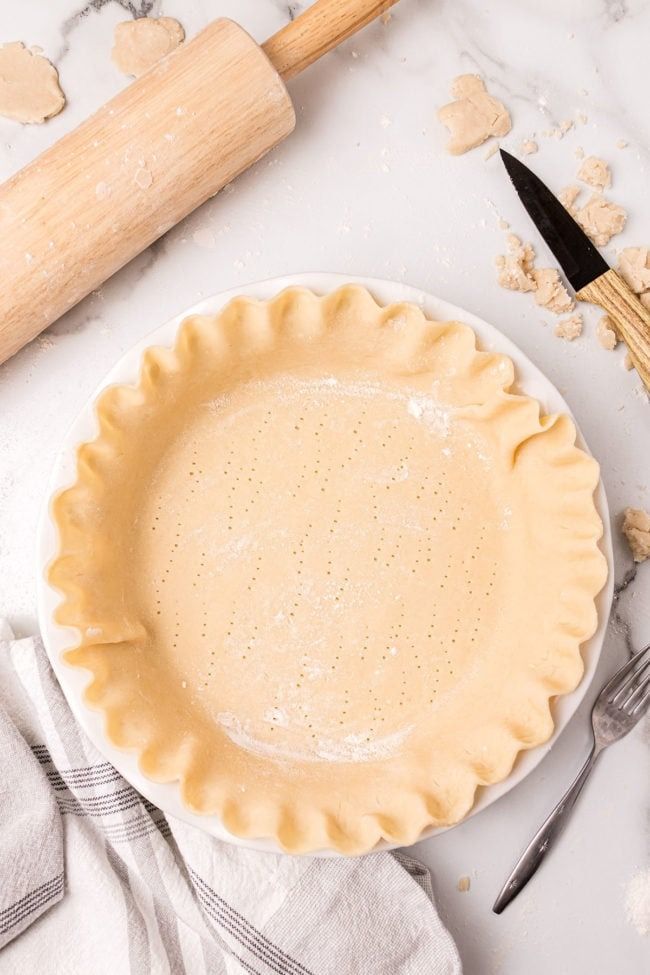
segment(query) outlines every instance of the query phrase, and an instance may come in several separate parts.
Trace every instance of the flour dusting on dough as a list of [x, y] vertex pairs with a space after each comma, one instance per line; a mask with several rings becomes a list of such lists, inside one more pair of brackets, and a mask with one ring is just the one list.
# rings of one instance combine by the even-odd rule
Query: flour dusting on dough
[[185, 35], [183, 28], [179, 22], [173, 18], [167, 17], [154, 18], [143, 17], [118, 23], [115, 28], [112, 55], [113, 62], [124, 74], [139, 77], [160, 60], [176, 48], [183, 42]]
[[[313, 751], [298, 747], [294, 749], [255, 737], [249, 719], [242, 720], [232, 712], [217, 712], [216, 719], [230, 740], [248, 752], [280, 761], [326, 762], [339, 763], [355, 762], [359, 763], [390, 759], [396, 755], [413, 730], [413, 724], [407, 725], [388, 735], [375, 738], [363, 733], [347, 734], [339, 740], [326, 736], [317, 736]], [[274, 720], [271, 712], [265, 712], [266, 723], [286, 727], [290, 725], [286, 712], [274, 707], [272, 713], [281, 717]]]
[[22, 42], [13, 42], [0, 47], [0, 115], [24, 123], [40, 123], [58, 114], [65, 105], [65, 97], [60, 87], [57, 70], [49, 61], [34, 49], [28, 50]]

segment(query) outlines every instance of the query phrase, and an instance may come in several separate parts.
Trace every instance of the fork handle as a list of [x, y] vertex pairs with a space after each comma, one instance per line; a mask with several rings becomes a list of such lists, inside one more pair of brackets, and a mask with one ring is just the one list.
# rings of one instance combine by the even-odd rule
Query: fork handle
[[545, 821], [521, 856], [494, 903], [493, 912], [499, 915], [525, 886], [535, 873], [549, 850], [565, 826], [571, 811], [583, 787], [599, 753], [594, 743], [592, 751], [570, 787]]

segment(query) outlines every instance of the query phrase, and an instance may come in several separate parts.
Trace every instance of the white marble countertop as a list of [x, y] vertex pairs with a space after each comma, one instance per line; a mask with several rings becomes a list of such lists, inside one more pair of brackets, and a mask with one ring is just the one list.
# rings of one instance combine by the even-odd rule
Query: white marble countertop
[[[45, 483], [63, 433], [94, 386], [124, 350], [164, 320], [210, 293], [275, 275], [306, 270], [397, 278], [439, 295], [492, 321], [532, 358], [567, 397], [601, 466], [615, 525], [617, 583], [622, 586], [596, 682], [600, 683], [627, 651], [650, 639], [650, 566], [631, 574], [632, 563], [618, 532], [619, 513], [627, 505], [650, 506], [649, 406], [635, 374], [622, 369], [622, 351], [604, 352], [594, 338], [596, 311], [586, 308], [587, 334], [571, 345], [554, 337], [551, 320], [527, 296], [503, 292], [496, 283], [493, 262], [505, 242], [496, 214], [537, 245], [544, 263], [549, 259], [509, 185], [497, 156], [485, 161], [483, 148], [458, 159], [444, 153], [445, 133], [434, 117], [457, 73], [479, 71], [511, 110], [515, 127], [502, 144], [516, 151], [524, 138], [536, 136], [541, 150], [529, 162], [557, 190], [576, 177], [576, 146], [610, 160], [615, 181], [610, 195], [629, 210], [628, 226], [607, 254], [624, 245], [650, 245], [650, 118], [647, 104], [650, 70], [640, 39], [650, 37], [650, 6], [642, 0], [402, 0], [389, 23], [372, 26], [290, 84], [299, 117], [295, 134], [233, 185], [152, 247], [0, 369], [0, 609], [22, 633], [34, 631], [34, 551], [37, 517], [44, 500]], [[532, 883], [501, 918], [489, 908], [516, 854], [568, 783], [586, 752], [589, 695], [551, 754], [521, 786], [470, 822], [416, 847], [416, 853], [431, 867], [440, 910], [458, 942], [467, 975], [636, 975], [647, 968], [650, 946], [625, 916], [625, 894], [635, 874], [648, 868], [648, 730], [641, 728], [603, 757], [557, 850]], [[57, 66], [69, 104], [60, 116], [42, 126], [23, 126], [0, 119], [0, 178], [6, 178], [127, 83], [110, 63], [113, 25], [134, 12], [178, 16], [190, 36], [216, 15], [232, 16], [261, 41], [306, 4], [264, 0], [92, 0], [83, 7], [82, 0], [22, 0], [0, 8], [0, 42], [19, 40], [40, 45]], [[541, 134], [569, 117], [577, 124], [561, 141]], [[468, 893], [456, 890], [462, 875], [472, 878]]]

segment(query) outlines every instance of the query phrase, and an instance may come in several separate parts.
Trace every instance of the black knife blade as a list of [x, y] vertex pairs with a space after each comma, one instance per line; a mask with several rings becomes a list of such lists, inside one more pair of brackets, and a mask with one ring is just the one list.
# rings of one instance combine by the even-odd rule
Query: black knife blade
[[582, 229], [548, 188], [531, 170], [502, 148], [500, 154], [509, 176], [522, 203], [548, 246], [558, 261], [571, 285], [576, 292], [609, 270], [609, 266]]

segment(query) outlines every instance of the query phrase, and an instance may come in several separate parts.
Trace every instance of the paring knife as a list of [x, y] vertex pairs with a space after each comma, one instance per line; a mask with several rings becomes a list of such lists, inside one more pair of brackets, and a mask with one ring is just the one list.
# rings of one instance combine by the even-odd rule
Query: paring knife
[[607, 263], [581, 228], [554, 195], [530, 169], [506, 151], [500, 150], [501, 157], [512, 182], [525, 208], [562, 268], [578, 299], [599, 305], [611, 318], [620, 337], [626, 344], [633, 363], [646, 388], [650, 393], [650, 314], [624, 281]]

